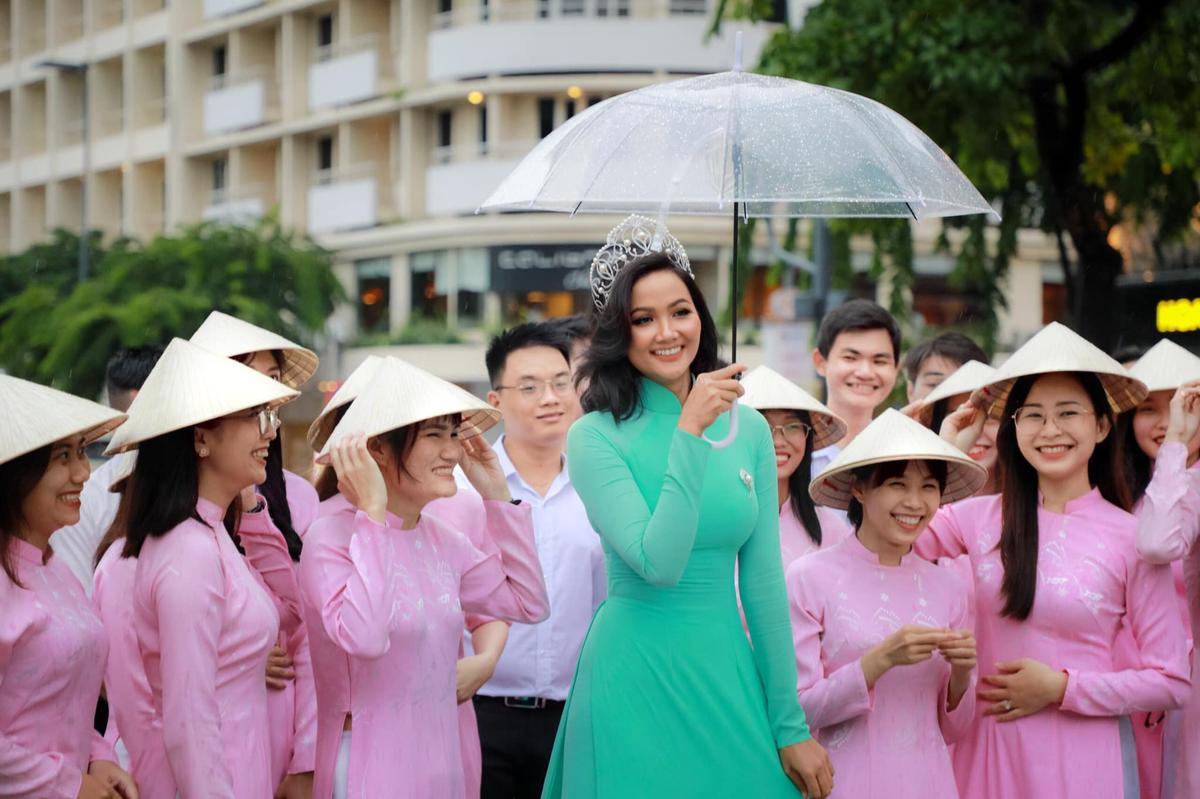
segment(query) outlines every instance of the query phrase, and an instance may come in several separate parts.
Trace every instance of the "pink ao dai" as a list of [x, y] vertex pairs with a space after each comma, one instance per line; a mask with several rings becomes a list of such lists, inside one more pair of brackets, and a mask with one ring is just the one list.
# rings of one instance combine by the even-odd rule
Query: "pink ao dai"
[[[267, 657], [279, 634], [280, 617], [270, 595], [235, 547], [223, 525], [224, 510], [202, 498], [195, 509], [202, 522], [190, 517], [161, 537], [148, 537], [138, 558], [133, 592], [134, 624], [147, 680], [151, 689], [170, 775], [182, 799], [270, 799], [273, 795], [265, 673]], [[162, 784], [165, 775], [155, 774], [155, 782]]]
[[853, 535], [837, 544], [795, 561], [786, 574], [798, 676], [799, 699], [811, 727], [831, 758], [835, 773], [833, 797], [853, 799], [923, 799], [929, 797], [952, 799], [958, 796], [947, 744], [961, 737], [974, 719], [974, 686], [969, 687], [953, 711], [946, 710], [950, 665], [938, 655], [922, 663], [892, 668], [868, 689], [860, 659], [870, 649], [905, 625], [958, 629], [966, 627], [968, 612], [967, 588], [953, 569], [924, 561], [915, 554], [906, 555], [898, 566], [886, 566]]
[[75, 799], [90, 761], [116, 759], [108, 743], [93, 731], [93, 717], [103, 677], [108, 646], [106, 634], [77, 578], [66, 565], [51, 556], [47, 562], [39, 549], [16, 537], [10, 539], [10, 557], [23, 587], [17, 586], [0, 570], [0, 797], [7, 799]]
[[[1200, 641], [1200, 547], [1195, 546], [1200, 530], [1200, 466], [1186, 467], [1187, 449], [1182, 443], [1166, 443], [1160, 448], [1152, 479], [1136, 514], [1138, 521], [1137, 546], [1139, 554], [1151, 563], [1181, 563], [1186, 597], [1190, 612], [1191, 635], [1193, 642]], [[1175, 797], [1200, 797], [1200, 655], [1193, 646], [1191, 672], [1193, 681], [1191, 693], [1181, 712], [1179, 740], [1167, 749], [1175, 751], [1173, 762], [1164, 762], [1164, 769], [1172, 772]], [[1163, 782], [1170, 785], [1172, 780], [1168, 778]]]
[[[924, 558], [969, 555], [975, 582], [980, 679], [995, 672], [995, 663], [1032, 658], [1069, 675], [1063, 703], [1012, 722], [1000, 722], [981, 713], [989, 703], [979, 701], [975, 723], [953, 750], [953, 763], [963, 799], [1009, 799], [1013, 797], [1054, 797], [1058, 799], [1121, 799], [1129, 776], [1123, 770], [1118, 717], [1135, 712], [1179, 707], [1189, 691], [1183, 629], [1176, 608], [1170, 570], [1142, 562], [1135, 550], [1136, 520], [1092, 491], [1066, 504], [1063, 514], [1039, 508], [1038, 578], [1035, 604], [1024, 622], [1003, 616], [1002, 565], [997, 545], [1000, 537], [1001, 497], [991, 496], [965, 500], [942, 508], [916, 545]], [[1138, 646], [1140, 667], [1120, 669], [1115, 665], [1117, 635], [1123, 623], [1128, 625]]]
[[779, 527], [782, 561], [785, 572], [791, 563], [799, 558], [822, 549], [830, 548], [852, 534], [852, 529], [848, 524], [843, 514], [823, 506], [816, 506], [816, 512], [822, 533], [821, 545], [814, 543], [800, 519], [794, 513], [790, 502], [786, 501], [781, 506]]
[[300, 581], [314, 662], [319, 712], [314, 797], [330, 799], [344, 720], [351, 715], [348, 796], [370, 796], [385, 788], [389, 797], [461, 799], [466, 793], [454, 677], [466, 611], [532, 623], [548, 615], [548, 602], [534, 543], [530, 508], [486, 501], [488, 541], [485, 549], [476, 548], [464, 535], [424, 513], [413, 530], [404, 530], [400, 518], [388, 513], [386, 524], [379, 524], [338, 496], [323, 503], [321, 518], [309, 529], [301, 562]]

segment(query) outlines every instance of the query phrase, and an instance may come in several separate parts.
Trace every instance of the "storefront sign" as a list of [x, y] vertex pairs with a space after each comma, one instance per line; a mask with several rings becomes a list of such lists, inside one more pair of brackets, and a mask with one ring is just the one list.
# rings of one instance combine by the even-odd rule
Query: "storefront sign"
[[1184, 299], [1166, 299], [1158, 301], [1156, 308], [1156, 328], [1161, 333], [1170, 333], [1191, 332], [1200, 330], [1200, 298], [1192, 299]]
[[588, 274], [597, 246], [593, 244], [569, 244], [565, 245], [520, 245], [489, 248], [490, 289], [497, 292], [562, 291], [587, 291], [589, 287]]

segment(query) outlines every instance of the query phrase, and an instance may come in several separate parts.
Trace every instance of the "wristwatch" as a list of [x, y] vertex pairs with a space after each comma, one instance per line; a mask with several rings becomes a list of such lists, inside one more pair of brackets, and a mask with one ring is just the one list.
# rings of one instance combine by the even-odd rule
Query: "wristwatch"
[[514, 498], [509, 500], [510, 504], [517, 506], [521, 505], [523, 500]]

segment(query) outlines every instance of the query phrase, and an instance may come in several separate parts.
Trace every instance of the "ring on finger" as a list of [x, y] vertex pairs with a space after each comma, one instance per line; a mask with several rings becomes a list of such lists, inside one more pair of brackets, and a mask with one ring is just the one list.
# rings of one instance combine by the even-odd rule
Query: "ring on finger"
[[1013, 705], [1010, 699], [1005, 699], [1002, 703], [1003, 710], [1006, 712], [1011, 712], [1013, 709]]

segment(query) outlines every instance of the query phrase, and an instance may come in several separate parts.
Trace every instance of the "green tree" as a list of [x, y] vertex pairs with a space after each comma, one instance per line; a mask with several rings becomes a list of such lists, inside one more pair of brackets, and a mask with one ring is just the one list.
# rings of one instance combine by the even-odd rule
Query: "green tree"
[[252, 228], [206, 223], [144, 243], [120, 238], [105, 248], [96, 239], [93, 248], [93, 274], [83, 284], [74, 281], [77, 238], [66, 231], [56, 231], [51, 241], [0, 261], [0, 365], [11, 374], [46, 383], [90, 398], [101, 391], [106, 360], [120, 347], [169, 341], [172, 336], [189, 336], [212, 309], [221, 310], [305, 343], [310, 341], [345, 294], [332, 271], [330, 255], [308, 240], [289, 234], [268, 218]]
[[[965, 228], [966, 240], [956, 254], [958, 286], [984, 293], [996, 303], [1021, 226], [1039, 227], [1059, 237], [1072, 324], [1100, 346], [1111, 346], [1118, 328], [1110, 323], [1114, 282], [1123, 269], [1122, 254], [1108, 243], [1113, 226], [1124, 222], [1144, 225], [1153, 235], [1156, 253], [1179, 245], [1200, 221], [1200, 50], [1193, 39], [1200, 26], [1200, 3], [1190, 0], [1016, 0], [983, 3], [954, 0], [824, 0], [809, 10], [800, 29], [783, 29], [770, 40], [762, 56], [759, 70], [853, 91], [876, 99], [907, 117], [942, 146], [1004, 217], [997, 247], [984, 247], [984, 219], [975, 217], [947, 220], [947, 226]], [[758, 0], [720, 0], [715, 21], [738, 15], [764, 19], [772, 13], [772, 4]], [[1072, 243], [1077, 258], [1069, 259], [1065, 239]]]

